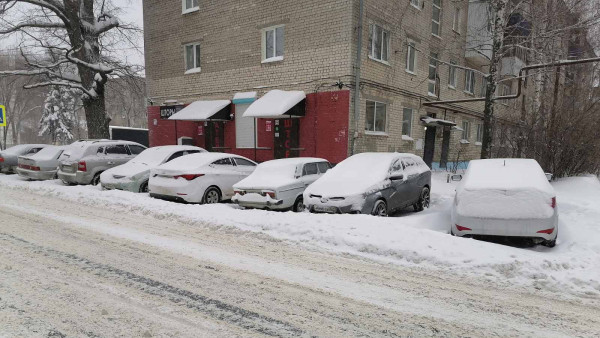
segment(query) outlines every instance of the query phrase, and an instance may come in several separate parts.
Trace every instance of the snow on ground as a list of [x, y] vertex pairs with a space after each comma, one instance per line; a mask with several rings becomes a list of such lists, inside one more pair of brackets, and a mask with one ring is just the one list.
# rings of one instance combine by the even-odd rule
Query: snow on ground
[[555, 183], [560, 217], [558, 244], [553, 248], [497, 244], [478, 240], [459, 238], [448, 235], [450, 220], [449, 212], [456, 183], [446, 183], [446, 173], [434, 173], [431, 208], [418, 214], [408, 210], [390, 218], [380, 218], [364, 215], [332, 215], [252, 210], [243, 210], [232, 204], [206, 205], [187, 205], [153, 199], [147, 195], [120, 191], [101, 191], [99, 187], [85, 186], [63, 186], [59, 181], [27, 182], [14, 175], [10, 176], [0, 175], [0, 186], [92, 205], [100, 205], [121, 212], [130, 212], [150, 215], [158, 219], [173, 219], [200, 226], [235, 228], [245, 231], [264, 233], [273, 237], [342, 253], [349, 253], [400, 265], [441, 270], [484, 278], [506, 286], [526, 287], [546, 291], [570, 294], [596, 299], [600, 298], [600, 200], [600, 182], [595, 176], [564, 179]]

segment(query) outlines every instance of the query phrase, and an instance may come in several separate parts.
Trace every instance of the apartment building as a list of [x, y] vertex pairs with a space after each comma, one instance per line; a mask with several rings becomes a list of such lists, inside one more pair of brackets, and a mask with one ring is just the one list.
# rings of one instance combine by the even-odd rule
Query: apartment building
[[[485, 48], [474, 45], [481, 39], [485, 40], [488, 18], [484, 2], [437, 0], [364, 0], [362, 13], [359, 0], [312, 0], [302, 1], [280, 0], [224, 0], [216, 2], [202, 0], [144, 0], [144, 14], [147, 86], [151, 104], [148, 110], [151, 145], [191, 143], [213, 150], [235, 153], [261, 161], [290, 156], [321, 156], [336, 164], [353, 153], [371, 151], [391, 151], [410, 152], [424, 157], [433, 168], [446, 167], [478, 157], [481, 150], [483, 102], [430, 106], [431, 102], [481, 97], [486, 93], [482, 74], [486, 72]], [[498, 104], [500, 109], [513, 109], [508, 105]], [[501, 94], [507, 94], [512, 90], [508, 85]]]

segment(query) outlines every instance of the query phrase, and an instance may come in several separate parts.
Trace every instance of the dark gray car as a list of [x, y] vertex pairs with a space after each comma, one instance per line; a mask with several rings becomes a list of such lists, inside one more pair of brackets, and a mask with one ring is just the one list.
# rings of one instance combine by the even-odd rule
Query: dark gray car
[[135, 157], [147, 148], [139, 143], [127, 141], [105, 140], [82, 140], [72, 144], [64, 151], [59, 159], [59, 168], [57, 174], [60, 179], [66, 184], [91, 184], [95, 185], [99, 183], [101, 173], [108, 169], [124, 164]]
[[1, 152], [0, 153], [0, 173], [15, 173], [18, 165], [18, 157], [26, 155], [32, 155], [38, 152], [48, 145], [40, 144], [24, 144], [11, 147]]
[[413, 154], [395, 153], [361, 153], [353, 156], [340, 163], [307, 188], [304, 194], [305, 205], [311, 212], [334, 213], [359, 213], [385, 216], [399, 210], [412, 206], [415, 211], [421, 211], [429, 207], [431, 186], [431, 171], [421, 158]]

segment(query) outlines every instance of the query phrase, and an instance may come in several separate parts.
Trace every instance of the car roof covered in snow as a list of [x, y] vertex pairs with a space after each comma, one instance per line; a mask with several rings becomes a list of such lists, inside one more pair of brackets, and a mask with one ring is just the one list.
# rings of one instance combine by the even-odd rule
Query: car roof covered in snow
[[158, 169], [175, 170], [189, 170], [198, 168], [212, 163], [220, 159], [227, 158], [243, 158], [249, 160], [245, 157], [233, 154], [212, 152], [203, 152], [184, 156], [178, 158], [159, 166]]
[[300, 158], [292, 158], [272, 160], [264, 162], [258, 165], [256, 169], [252, 174], [245, 178], [234, 186], [244, 189], [261, 188], [276, 188], [290, 184], [294, 184], [296, 180], [295, 176], [298, 165], [302, 165], [308, 163], [323, 162], [327, 162], [327, 160], [320, 158], [302, 157]]
[[534, 190], [545, 192], [552, 195], [555, 191], [548, 181], [543, 171], [538, 162], [532, 159], [485, 159], [470, 161], [466, 174], [459, 188], [472, 191], [477, 190], [500, 190], [511, 191]]

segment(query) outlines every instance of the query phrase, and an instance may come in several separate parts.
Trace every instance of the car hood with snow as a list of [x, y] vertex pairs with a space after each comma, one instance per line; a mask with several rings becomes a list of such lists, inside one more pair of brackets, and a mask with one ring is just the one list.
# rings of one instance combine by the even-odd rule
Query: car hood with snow
[[456, 190], [455, 204], [457, 213], [464, 216], [473, 217], [505, 219], [532, 219], [552, 217], [556, 203], [556, 193], [548, 181], [541, 167], [534, 159], [489, 159], [471, 161], [464, 178]]
[[301, 176], [302, 165], [313, 162], [328, 162], [324, 159], [318, 158], [290, 158], [288, 159], [281, 159], [269, 161], [259, 164], [252, 174], [234, 185], [235, 189], [247, 190], [276, 189], [284, 187], [303, 186], [303, 183], [297, 179]]

